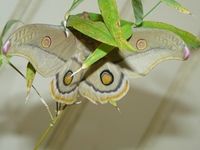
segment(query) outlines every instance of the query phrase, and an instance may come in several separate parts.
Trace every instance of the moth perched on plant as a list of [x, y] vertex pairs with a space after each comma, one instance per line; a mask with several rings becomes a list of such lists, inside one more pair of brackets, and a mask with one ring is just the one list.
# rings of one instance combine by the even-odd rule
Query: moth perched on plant
[[38, 73], [45, 77], [50, 77], [54, 76], [54, 78], [51, 82], [50, 87], [51, 94], [55, 101], [66, 104], [72, 104], [77, 102], [79, 94], [94, 103], [110, 103], [116, 107], [116, 102], [126, 95], [129, 89], [129, 82], [128, 77], [134, 77], [143, 76], [149, 73], [155, 66], [163, 61], [171, 59], [184, 60], [188, 59], [190, 52], [185, 42], [178, 36], [172, 32], [164, 30], [139, 27], [141, 28], [133, 28], [133, 36], [127, 41], [138, 50], [134, 52], [126, 51], [119, 51], [117, 48], [113, 50], [105, 57], [87, 69], [83, 70], [72, 76], [73, 73], [79, 69], [84, 61], [95, 49], [100, 43], [74, 30], [67, 30], [68, 34], [64, 33], [66, 32], [63, 26], [48, 25], [42, 24], [31, 24], [20, 27], [12, 34], [3, 45], [3, 53], [8, 56], [16, 56], [14, 55], [25, 57], [33, 66]]

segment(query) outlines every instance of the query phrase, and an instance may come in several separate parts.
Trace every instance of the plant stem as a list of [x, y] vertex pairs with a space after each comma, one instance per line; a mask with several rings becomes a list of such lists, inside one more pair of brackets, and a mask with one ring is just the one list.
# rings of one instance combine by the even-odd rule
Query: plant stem
[[[26, 80], [26, 78], [24, 74], [20, 71], [19, 72], [19, 68], [18, 70], [9, 60], [7, 60], [8, 64], [17, 72]], [[38, 92], [34, 85], [32, 85], [33, 88], [38, 95], [40, 98], [41, 96], [39, 92]]]
[[[48, 112], [51, 119], [52, 120], [53, 120], [53, 116], [50, 109], [48, 105], [42, 97], [38, 90], [37, 90], [33, 84], [32, 83], [32, 87], [40, 98], [40, 100], [44, 105], [46, 107], [47, 111]], [[6, 60], [11, 67], [16, 71], [26, 80], [26, 78], [24, 74], [17, 68], [6, 58]]]
[[162, 2], [163, 1], [159, 1], [152, 9], [143, 16], [143, 19], [146, 17], [159, 6]]
[[38, 150], [41, 145], [49, 134], [49, 132], [50, 132], [54, 125], [50, 123], [49, 127], [48, 127], [39, 139], [36, 145], [35, 144], [34, 150]]
[[39, 150], [39, 149], [42, 144], [46, 139], [48, 136], [50, 132], [51, 130], [52, 132], [53, 127], [57, 124], [61, 117], [64, 111], [65, 110], [60, 110], [59, 115], [55, 117], [49, 125], [49, 126], [43, 133], [40, 137], [36, 144], [34, 148], [34, 150]]

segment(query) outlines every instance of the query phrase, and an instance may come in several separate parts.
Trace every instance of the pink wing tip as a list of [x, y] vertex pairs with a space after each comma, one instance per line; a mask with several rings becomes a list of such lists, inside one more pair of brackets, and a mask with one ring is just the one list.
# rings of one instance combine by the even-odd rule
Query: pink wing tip
[[189, 49], [186, 45], [184, 48], [184, 58], [183, 56], [184, 60], [187, 60], [190, 56], [191, 54]]
[[11, 45], [11, 44], [10, 40], [7, 40], [3, 46], [2, 50], [5, 55], [8, 51]]

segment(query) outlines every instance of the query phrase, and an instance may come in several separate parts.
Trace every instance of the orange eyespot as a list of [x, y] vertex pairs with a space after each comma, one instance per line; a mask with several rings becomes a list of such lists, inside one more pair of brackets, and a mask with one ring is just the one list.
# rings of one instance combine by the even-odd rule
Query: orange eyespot
[[65, 85], [67, 86], [71, 84], [73, 80], [73, 76], [71, 76], [73, 73], [70, 69], [65, 75], [63, 79], [64, 86]]
[[114, 79], [114, 77], [112, 73], [108, 70], [104, 70], [100, 75], [101, 82], [105, 85], [109, 85], [113, 83]]
[[144, 50], [147, 46], [147, 41], [144, 39], [139, 39], [136, 44], [137, 49], [140, 50]]
[[50, 47], [52, 42], [50, 37], [48, 36], [46, 36], [42, 38], [41, 43], [42, 47], [45, 48], [49, 48]]

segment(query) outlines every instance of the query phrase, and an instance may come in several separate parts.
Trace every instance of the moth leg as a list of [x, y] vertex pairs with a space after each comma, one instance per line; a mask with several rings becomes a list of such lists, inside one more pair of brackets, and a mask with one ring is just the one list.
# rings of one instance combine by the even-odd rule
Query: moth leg
[[66, 107], [70, 105], [64, 104], [61, 109], [61, 110], [65, 110]]
[[121, 113], [119, 106], [118, 106], [116, 101], [109, 101], [110, 104], [116, 108], [119, 113]]
[[63, 109], [64, 105], [63, 107], [62, 103], [58, 102], [56, 102], [56, 117], [59, 115], [62, 110], [65, 110]]
[[56, 102], [56, 118], [58, 116], [59, 106], [59, 102]]
[[43, 103], [46, 108], [48, 113], [49, 113], [51, 120], [55, 119], [54, 118], [47, 103], [46, 102], [42, 97], [40, 97], [40, 101]]

